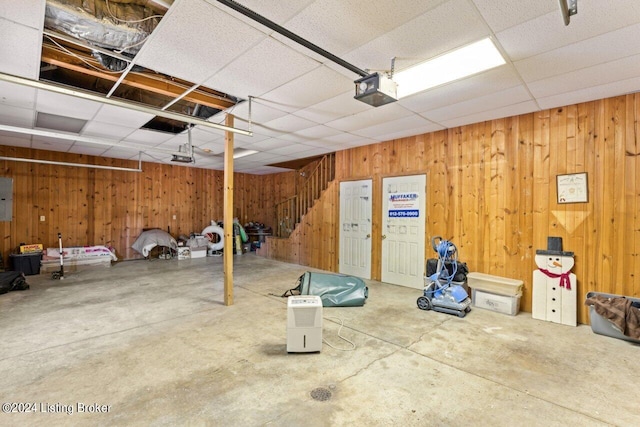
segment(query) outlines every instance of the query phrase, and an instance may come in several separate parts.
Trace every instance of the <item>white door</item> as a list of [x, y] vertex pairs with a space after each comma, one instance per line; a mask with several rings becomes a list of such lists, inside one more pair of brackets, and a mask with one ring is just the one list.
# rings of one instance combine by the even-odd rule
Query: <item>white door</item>
[[414, 288], [422, 289], [424, 285], [423, 279], [425, 263], [426, 188], [426, 175], [416, 175], [412, 176], [392, 177], [383, 179], [382, 217], [382, 252], [381, 261], [382, 265], [381, 276], [382, 281]]
[[372, 184], [371, 180], [340, 182], [340, 244], [339, 267], [340, 273], [351, 275], [366, 279], [371, 279], [371, 228], [372, 202], [371, 198]]

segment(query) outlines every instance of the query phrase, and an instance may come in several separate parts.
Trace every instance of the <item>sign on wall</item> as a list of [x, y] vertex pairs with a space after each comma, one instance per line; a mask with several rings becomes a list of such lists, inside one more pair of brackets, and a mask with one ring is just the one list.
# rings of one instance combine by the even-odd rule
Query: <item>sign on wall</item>
[[415, 218], [419, 217], [419, 194], [414, 192], [409, 193], [398, 193], [389, 195], [389, 205], [388, 216], [398, 218]]

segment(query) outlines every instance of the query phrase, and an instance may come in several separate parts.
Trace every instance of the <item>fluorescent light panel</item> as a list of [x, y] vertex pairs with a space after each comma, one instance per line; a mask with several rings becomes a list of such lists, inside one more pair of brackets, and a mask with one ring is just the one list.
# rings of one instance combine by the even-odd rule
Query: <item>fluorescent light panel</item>
[[234, 148], [234, 153], [233, 158], [236, 159], [254, 154], [258, 153], [258, 151], [254, 150], [239, 148], [235, 149]]
[[[242, 148], [235, 148], [234, 151], [233, 158], [236, 159], [258, 153], [258, 152], [259, 151]], [[224, 157], [224, 152], [220, 153], [213, 155], [219, 157]]]
[[393, 80], [398, 84], [397, 93], [399, 99], [452, 81], [461, 79], [504, 64], [504, 59], [489, 37], [414, 66], [395, 74]]

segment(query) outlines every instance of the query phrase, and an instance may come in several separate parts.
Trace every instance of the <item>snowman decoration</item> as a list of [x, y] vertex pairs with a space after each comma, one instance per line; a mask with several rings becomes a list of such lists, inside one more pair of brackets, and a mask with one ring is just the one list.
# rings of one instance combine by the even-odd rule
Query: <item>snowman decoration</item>
[[533, 289], [532, 318], [573, 326], [577, 326], [577, 288], [576, 275], [570, 272], [574, 265], [574, 253], [562, 251], [562, 239], [558, 237], [548, 237], [548, 250], [536, 250], [535, 261], [538, 269], [533, 272]]

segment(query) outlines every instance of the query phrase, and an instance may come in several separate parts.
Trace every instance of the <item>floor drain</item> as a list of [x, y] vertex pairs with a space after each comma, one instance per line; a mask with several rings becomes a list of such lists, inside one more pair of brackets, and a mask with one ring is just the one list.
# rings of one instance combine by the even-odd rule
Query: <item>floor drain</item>
[[311, 396], [314, 400], [321, 401], [326, 401], [330, 399], [332, 394], [331, 395], [331, 391], [325, 388], [320, 387], [315, 389], [311, 391]]

